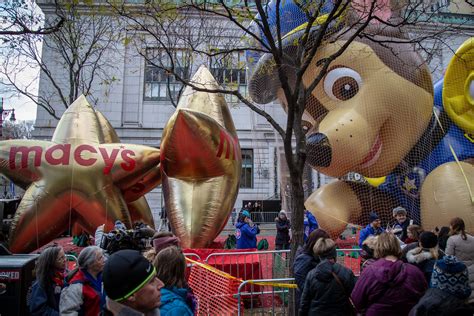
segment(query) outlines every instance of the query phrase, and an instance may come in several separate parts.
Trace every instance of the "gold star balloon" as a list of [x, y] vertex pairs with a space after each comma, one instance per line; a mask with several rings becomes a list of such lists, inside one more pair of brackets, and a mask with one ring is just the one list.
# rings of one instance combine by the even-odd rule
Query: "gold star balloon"
[[[238, 191], [241, 169], [241, 154], [236, 132], [228, 107], [223, 95], [214, 93], [199, 92], [188, 86], [183, 92], [176, 111], [167, 124], [164, 130], [161, 145], [161, 160], [162, 182], [166, 208], [173, 231], [180, 239], [183, 247], [192, 248], [201, 248], [207, 246], [222, 230], [234, 205]], [[207, 68], [201, 67], [196, 73], [191, 80], [197, 87], [208, 89], [219, 89], [218, 84]]]
[[160, 177], [156, 170], [159, 163], [160, 153], [158, 149], [145, 146], [118, 143], [118, 137], [108, 121], [90, 106], [85, 97], [83, 95], [68, 108], [59, 121], [51, 141], [21, 140], [0, 141], [0, 172], [27, 190], [17, 210], [12, 224], [10, 238], [10, 249], [14, 252], [29, 252], [49, 242], [74, 225], [78, 225], [90, 233], [94, 232], [97, 226], [106, 223], [106, 229], [112, 229], [115, 220], [121, 220], [130, 228], [132, 219], [140, 219], [152, 224], [152, 218], [148, 206], [141, 197], [159, 183]]

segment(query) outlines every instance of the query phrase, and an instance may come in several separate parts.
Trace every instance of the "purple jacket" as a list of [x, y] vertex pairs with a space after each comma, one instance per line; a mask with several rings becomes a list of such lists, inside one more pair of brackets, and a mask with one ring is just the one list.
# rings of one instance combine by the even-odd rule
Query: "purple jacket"
[[367, 316], [379, 315], [390, 316], [395, 316], [408, 315], [409, 311], [419, 300], [424, 294], [427, 288], [427, 283], [423, 273], [416, 267], [398, 260], [394, 262], [384, 259], [380, 259], [364, 269], [353, 290], [352, 297], [354, 303], [359, 312], [365, 311]]

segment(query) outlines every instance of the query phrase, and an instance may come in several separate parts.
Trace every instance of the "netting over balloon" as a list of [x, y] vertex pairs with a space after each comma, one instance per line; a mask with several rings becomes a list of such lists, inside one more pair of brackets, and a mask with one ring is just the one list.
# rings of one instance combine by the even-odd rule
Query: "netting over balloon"
[[[428, 229], [448, 225], [452, 217], [463, 217], [469, 230], [474, 231], [474, 138], [474, 38], [467, 40], [452, 59], [443, 79], [433, 85], [429, 68], [403, 30], [379, 22], [399, 18], [399, 14], [388, 7], [379, 7], [377, 23], [370, 24], [364, 31], [367, 36], [351, 38], [361, 25], [344, 21], [331, 22], [303, 78], [303, 85], [308, 88], [318, 76], [327, 58], [339, 53], [347, 42], [351, 41], [346, 50], [332, 61], [326, 73], [307, 99], [302, 122], [307, 144], [307, 164], [324, 174], [341, 179], [321, 187], [307, 199], [305, 205], [317, 218], [321, 226], [336, 235], [342, 232], [349, 223], [368, 225], [370, 211], [378, 213], [384, 226], [394, 221], [392, 211], [397, 205], [406, 208], [409, 218]], [[274, 58], [270, 53], [253, 56], [249, 53], [249, 92], [255, 102], [264, 104], [276, 99], [287, 109]], [[293, 12], [296, 8], [285, 3], [279, 12], [283, 16], [298, 16], [289, 22], [282, 21], [283, 70], [291, 87], [295, 85], [296, 72], [301, 68], [295, 57], [301, 46], [305, 20]], [[306, 52], [316, 45], [317, 35], [328, 16], [322, 13], [308, 36]], [[357, 173], [363, 176], [363, 181], [353, 182], [343, 179], [349, 173]], [[364, 21], [364, 14], [347, 12], [347, 16], [358, 16]], [[268, 23], [276, 23], [271, 16]], [[273, 7], [269, 12], [277, 11]]]

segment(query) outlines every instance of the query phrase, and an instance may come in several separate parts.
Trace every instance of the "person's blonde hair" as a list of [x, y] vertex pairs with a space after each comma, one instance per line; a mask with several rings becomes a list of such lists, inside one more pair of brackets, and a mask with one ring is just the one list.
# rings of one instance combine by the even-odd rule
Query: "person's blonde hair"
[[400, 258], [402, 253], [400, 244], [396, 236], [392, 233], [383, 232], [383, 233], [379, 235], [376, 243], [375, 244], [374, 253], [374, 257], [380, 259], [378, 258], [383, 258], [389, 256], [394, 256]]
[[321, 238], [316, 241], [316, 242], [313, 248], [313, 252], [315, 256], [320, 256], [318, 255], [326, 254], [337, 247], [335, 243], [332, 239], [328, 238]]
[[143, 255], [150, 263], [154, 263], [153, 262], [157, 254], [154, 248], [149, 248], [151, 249], [146, 250], [143, 254]]
[[364, 239], [363, 245], [367, 245], [370, 249], [375, 249], [375, 246], [377, 242], [378, 238], [378, 236], [369, 236], [365, 241]]

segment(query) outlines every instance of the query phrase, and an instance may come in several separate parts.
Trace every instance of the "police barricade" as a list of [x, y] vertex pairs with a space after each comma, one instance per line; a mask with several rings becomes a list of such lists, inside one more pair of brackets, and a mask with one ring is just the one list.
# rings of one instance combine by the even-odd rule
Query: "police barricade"
[[213, 253], [208, 256], [204, 262], [235, 277], [245, 280], [256, 279], [261, 279], [282, 278], [289, 277], [289, 262], [290, 250], [270, 250], [266, 251], [254, 251], [232, 252]]
[[[191, 270], [194, 265], [191, 261], [186, 260], [186, 267], [185, 276], [188, 281], [191, 271]], [[193, 253], [184, 253], [182, 254], [186, 257], [184, 258], [189, 258], [193, 260], [194, 261], [202, 261], [201, 257], [197, 254]]]
[[358, 248], [338, 248], [337, 251], [337, 262], [342, 265], [352, 270], [355, 276], [359, 276], [361, 271], [361, 264], [362, 260], [360, 254], [362, 249]]
[[[279, 278], [277, 279], [271, 279], [249, 280], [244, 281], [239, 285], [236, 296], [237, 298], [237, 306], [238, 316], [243, 315], [289, 315], [289, 306], [295, 306], [295, 304], [290, 304], [290, 299], [294, 300], [295, 298], [296, 284], [294, 284], [295, 278]], [[258, 302], [260, 304], [255, 304], [254, 302]]]

